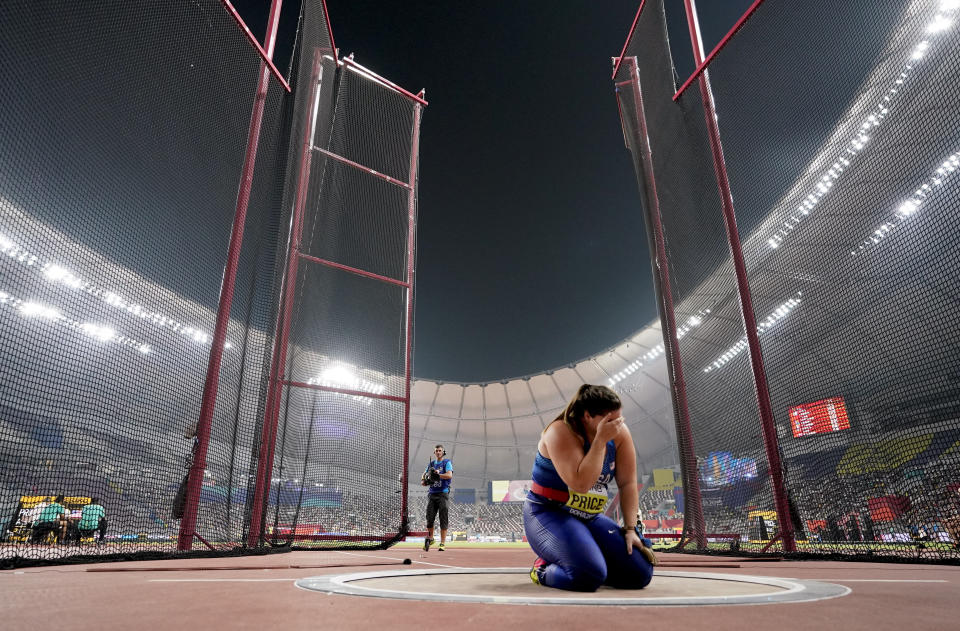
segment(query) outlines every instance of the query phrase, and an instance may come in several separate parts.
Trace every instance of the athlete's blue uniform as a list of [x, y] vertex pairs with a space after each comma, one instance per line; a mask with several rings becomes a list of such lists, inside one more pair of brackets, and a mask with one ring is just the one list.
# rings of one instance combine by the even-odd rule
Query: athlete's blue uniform
[[[548, 563], [540, 582], [547, 586], [576, 591], [594, 591], [602, 584], [614, 587], [635, 589], [645, 587], [651, 580], [653, 568], [638, 550], [634, 550], [628, 555], [624, 536], [617, 523], [602, 513], [607, 497], [607, 486], [614, 479], [616, 448], [612, 440], [607, 443], [603, 467], [598, 481], [587, 494], [571, 493], [557, 472], [552, 461], [537, 452], [532, 477], [535, 484], [547, 489], [546, 493], [556, 498], [567, 494], [568, 500], [551, 499], [531, 490], [524, 504], [524, 527], [528, 541], [536, 554]], [[590, 446], [588, 442], [584, 448], [586, 453]]]

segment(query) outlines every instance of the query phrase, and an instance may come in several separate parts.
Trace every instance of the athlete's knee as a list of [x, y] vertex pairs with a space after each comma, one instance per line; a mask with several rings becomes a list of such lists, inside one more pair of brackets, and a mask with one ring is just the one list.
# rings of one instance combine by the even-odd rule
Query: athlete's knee
[[648, 563], [644, 563], [642, 568], [638, 569], [631, 578], [634, 585], [633, 587], [641, 589], [647, 586], [651, 582], [653, 574], [653, 566]]
[[605, 563], [587, 562], [578, 563], [567, 568], [567, 572], [571, 585], [571, 589], [578, 591], [596, 591], [605, 581], [607, 577], [607, 569]]
[[633, 564], [629, 571], [626, 575], [616, 576], [611, 576], [609, 583], [611, 586], [623, 589], [641, 589], [647, 586], [651, 582], [653, 573], [653, 566], [644, 560], [640, 562]]
[[584, 572], [572, 571], [570, 574], [570, 585], [569, 589], [576, 591], [593, 592], [597, 590], [605, 581], [605, 576]]

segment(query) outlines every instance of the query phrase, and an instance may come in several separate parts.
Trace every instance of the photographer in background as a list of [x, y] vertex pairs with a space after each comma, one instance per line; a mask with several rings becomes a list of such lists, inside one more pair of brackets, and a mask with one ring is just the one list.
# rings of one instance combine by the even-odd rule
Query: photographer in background
[[424, 551], [428, 551], [433, 542], [434, 524], [437, 514], [439, 513], [441, 540], [438, 551], [444, 551], [449, 519], [449, 512], [448, 508], [451, 482], [453, 475], [453, 466], [442, 445], [435, 445], [434, 458], [430, 462], [421, 479], [421, 485], [430, 487], [426, 511], [426, 526], [428, 535], [424, 542]]

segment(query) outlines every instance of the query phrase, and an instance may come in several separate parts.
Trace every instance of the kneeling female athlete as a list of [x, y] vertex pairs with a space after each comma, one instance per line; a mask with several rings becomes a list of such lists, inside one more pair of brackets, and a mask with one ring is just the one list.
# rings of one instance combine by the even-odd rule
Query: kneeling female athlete
[[[524, 527], [527, 538], [537, 557], [530, 576], [536, 584], [576, 591], [594, 591], [601, 585], [634, 589], [643, 588], [650, 582], [656, 560], [649, 541], [641, 537], [634, 521], [638, 511], [638, 493], [636, 477], [636, 453], [630, 432], [621, 415], [621, 402], [617, 394], [608, 387], [584, 384], [563, 411], [542, 433], [532, 473], [533, 484], [524, 504]], [[621, 514], [629, 517], [624, 529], [603, 513], [607, 500], [607, 485], [615, 478], [619, 489]]]

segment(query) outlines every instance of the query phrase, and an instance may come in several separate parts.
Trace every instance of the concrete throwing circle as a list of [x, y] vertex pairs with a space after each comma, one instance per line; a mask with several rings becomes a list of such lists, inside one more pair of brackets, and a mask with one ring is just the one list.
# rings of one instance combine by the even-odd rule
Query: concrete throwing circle
[[304, 578], [295, 582], [296, 586], [308, 590], [347, 595], [428, 601], [514, 604], [636, 606], [693, 606], [806, 602], [843, 596], [851, 593], [848, 587], [823, 582], [730, 574], [691, 572], [656, 572], [650, 585], [642, 590], [625, 590], [603, 587], [595, 593], [571, 592], [546, 588], [533, 584], [529, 577], [529, 568], [456, 568], [444, 569], [369, 572]]

